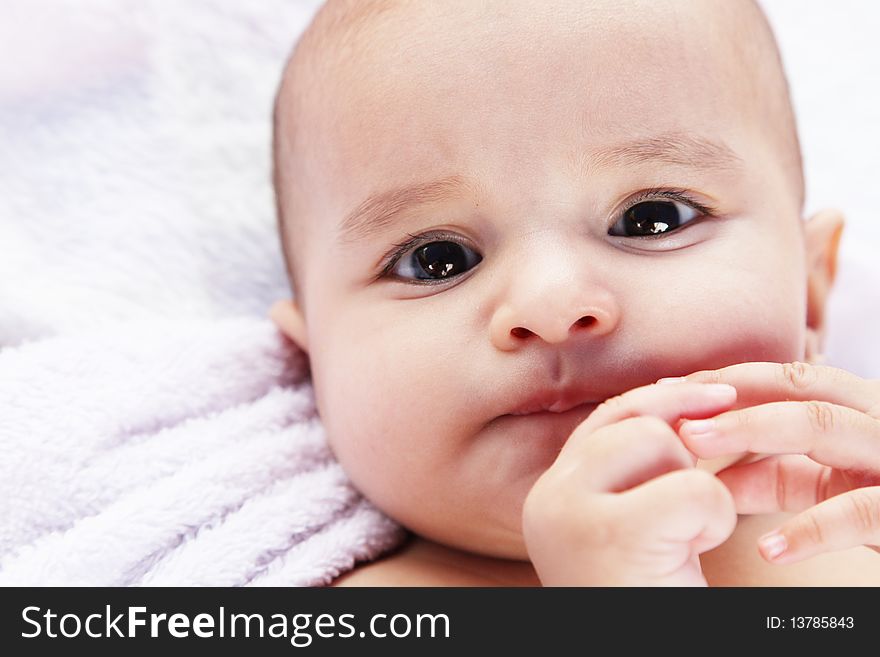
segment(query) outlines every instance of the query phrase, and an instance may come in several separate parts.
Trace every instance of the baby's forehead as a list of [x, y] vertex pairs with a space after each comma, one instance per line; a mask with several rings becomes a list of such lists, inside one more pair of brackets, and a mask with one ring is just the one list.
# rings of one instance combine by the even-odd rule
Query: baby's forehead
[[[634, 50], [649, 49], [659, 58], [707, 57], [722, 48], [725, 55], [738, 54], [747, 66], [759, 61], [747, 55], [775, 45], [764, 16], [753, 0], [544, 0], [538, 4], [530, 0], [445, 0], [437, 3], [420, 0], [328, 0], [309, 28], [301, 56], [330, 65], [321, 71], [342, 73], [348, 70], [358, 75], [376, 64], [385, 76], [412, 65], [423, 65], [422, 53], [439, 63], [463, 54], [485, 56], [471, 61], [478, 68], [501, 64], [514, 65], [529, 56], [538, 60], [551, 42], [557, 51], [569, 45], [577, 52], [579, 45], [595, 44], [593, 51], [613, 52], [623, 64]], [[490, 57], [500, 51], [504, 58]]]
[[[763, 78], [773, 78], [777, 87], [784, 77], [772, 74], [776, 47], [762, 14], [751, 0], [657, 0], [621, 3], [617, 0], [548, 0], [538, 3], [521, 0], [448, 0], [441, 2], [390, 0], [332, 0], [322, 8], [291, 60], [291, 69], [298, 69], [296, 90], [313, 123], [337, 122], [341, 110], [352, 110], [358, 120], [381, 117], [381, 102], [411, 102], [412, 98], [449, 86], [497, 84], [501, 80], [553, 94], [552, 84], [567, 78], [608, 97], [611, 103], [619, 91], [635, 91], [621, 98], [628, 103], [651, 103], [651, 98], [637, 98], [638, 86], [646, 75], [668, 76], [670, 86], [683, 74], [699, 80], [703, 92], [688, 101], [699, 103], [726, 89], [725, 107], [757, 100]], [[279, 99], [289, 108], [289, 93]], [[599, 84], [610, 77], [615, 84]]]
[[796, 151], [799, 160], [786, 86], [771, 33], [759, 9], [749, 0], [620, 3], [616, 0], [554, 0], [538, 3], [509, 0], [422, 2], [344, 0], [327, 4], [299, 56], [304, 66], [295, 92], [297, 111], [289, 112], [292, 102], [282, 106], [280, 124], [302, 135], [287, 141], [312, 146], [299, 152], [329, 162], [336, 181], [350, 180], [365, 169], [374, 169], [378, 179], [384, 175], [379, 164], [424, 169], [445, 154], [455, 158], [461, 149], [492, 151], [528, 141], [548, 143], [559, 126], [576, 126], [603, 141], [602, 135], [629, 135], [721, 133], [721, 126], [738, 129], [748, 124], [779, 144], [778, 152]]

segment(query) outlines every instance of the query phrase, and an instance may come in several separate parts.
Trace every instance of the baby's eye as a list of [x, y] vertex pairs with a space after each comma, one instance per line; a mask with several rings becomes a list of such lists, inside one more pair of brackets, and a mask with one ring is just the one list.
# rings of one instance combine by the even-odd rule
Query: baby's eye
[[465, 272], [475, 266], [482, 260], [482, 256], [465, 246], [456, 242], [448, 241], [433, 241], [419, 246], [403, 254], [389, 271], [402, 279], [414, 279], [428, 281], [436, 281], [448, 279]]
[[632, 237], [647, 237], [661, 235], [672, 231], [700, 216], [699, 211], [683, 203], [669, 200], [653, 200], [638, 203], [626, 210], [622, 216], [609, 230], [609, 235]]

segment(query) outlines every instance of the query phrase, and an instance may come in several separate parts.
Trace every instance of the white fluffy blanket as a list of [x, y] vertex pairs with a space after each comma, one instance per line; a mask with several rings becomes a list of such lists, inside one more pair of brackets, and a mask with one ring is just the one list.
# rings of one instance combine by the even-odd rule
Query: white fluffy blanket
[[0, 555], [0, 585], [324, 585], [359, 561], [372, 559], [398, 545], [405, 535], [402, 529], [372, 506], [353, 488], [328, 448], [316, 411], [304, 356], [264, 319], [228, 319], [217, 321], [157, 321], [121, 324], [90, 334], [52, 338], [0, 351]]

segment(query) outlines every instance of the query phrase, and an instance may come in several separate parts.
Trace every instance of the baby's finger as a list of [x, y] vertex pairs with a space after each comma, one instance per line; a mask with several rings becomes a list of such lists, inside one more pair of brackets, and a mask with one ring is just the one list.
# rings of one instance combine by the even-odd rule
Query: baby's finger
[[629, 489], [662, 474], [675, 470], [694, 467], [696, 460], [688, 451], [674, 430], [662, 420], [655, 417], [646, 416], [629, 418], [590, 433], [581, 425], [574, 431], [554, 464], [553, 468], [575, 469], [577, 478], [588, 489], [598, 492], [617, 492]]
[[640, 535], [656, 539], [671, 546], [684, 544], [689, 545], [694, 552], [701, 553], [720, 545], [732, 534], [737, 522], [737, 516], [733, 499], [729, 491], [714, 475], [698, 469], [687, 469], [665, 474], [618, 496], [622, 514], [638, 526]]
[[683, 418], [701, 418], [710, 417], [733, 406], [736, 400], [736, 389], [726, 384], [705, 384], [681, 382], [672, 385], [654, 384], [633, 389], [610, 399], [599, 405], [581, 425], [586, 433], [590, 433], [602, 427], [636, 416], [653, 416], [661, 419], [670, 425]]
[[739, 514], [753, 514], [802, 511], [850, 488], [832, 468], [817, 463], [804, 455], [768, 456], [758, 461], [731, 466], [716, 473], [717, 478], [728, 488], [734, 499]]
[[777, 530], [761, 537], [758, 546], [759, 551], [764, 558], [772, 563], [785, 564], [803, 560], [820, 553], [864, 545], [880, 550], [880, 486], [857, 489], [831, 498], [805, 511], [786, 522]]
[[791, 400], [800, 401], [819, 400], [851, 408], [880, 418], [880, 380], [868, 380], [834, 367], [796, 362], [791, 363], [749, 362], [734, 365], [716, 370], [698, 371], [683, 378], [687, 381], [710, 383], [728, 383], [737, 388], [739, 405], [755, 405], [774, 401]]
[[701, 458], [708, 459], [727, 454], [749, 452], [771, 454], [804, 454], [822, 464], [845, 469], [857, 468], [880, 473], [880, 421], [850, 408], [824, 402], [809, 401], [805, 402], [775, 402], [723, 413], [714, 418], [683, 422], [678, 430], [688, 449]]

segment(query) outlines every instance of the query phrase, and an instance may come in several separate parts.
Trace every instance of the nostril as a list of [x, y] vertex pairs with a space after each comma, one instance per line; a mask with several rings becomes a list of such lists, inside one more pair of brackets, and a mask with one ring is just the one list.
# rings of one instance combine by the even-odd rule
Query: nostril
[[515, 337], [520, 338], [526, 338], [534, 334], [530, 330], [522, 327], [516, 327], [511, 330], [511, 334]]
[[596, 322], [596, 318], [592, 316], [584, 316], [575, 322], [576, 326], [584, 327], [588, 327], [592, 325]]

